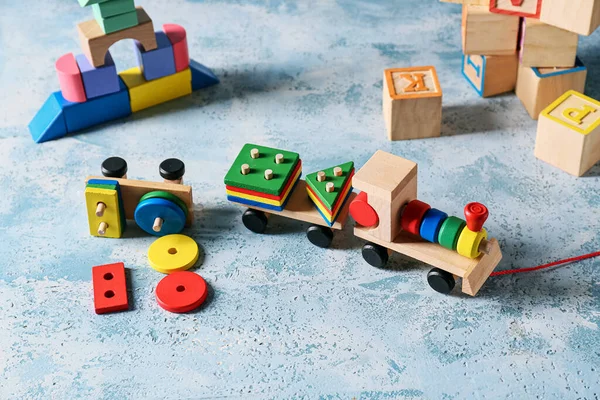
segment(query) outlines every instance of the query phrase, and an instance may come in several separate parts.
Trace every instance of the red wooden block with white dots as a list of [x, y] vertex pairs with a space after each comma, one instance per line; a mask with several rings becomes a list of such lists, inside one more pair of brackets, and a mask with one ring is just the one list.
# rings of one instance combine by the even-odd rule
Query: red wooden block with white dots
[[122, 262], [92, 267], [92, 277], [94, 296], [94, 306], [96, 314], [102, 314], [126, 310], [129, 308], [126, 283], [126, 278], [124, 264]]

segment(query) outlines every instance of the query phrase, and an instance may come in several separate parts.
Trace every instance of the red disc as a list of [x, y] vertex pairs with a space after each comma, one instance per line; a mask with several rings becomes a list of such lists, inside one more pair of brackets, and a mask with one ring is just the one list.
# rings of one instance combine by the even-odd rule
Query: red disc
[[377, 213], [368, 203], [367, 192], [360, 192], [351, 203], [349, 207], [349, 211], [353, 219], [360, 225], [366, 227], [372, 227], [378, 225], [378, 217]]
[[208, 288], [204, 279], [199, 275], [189, 271], [182, 271], [169, 274], [159, 282], [156, 288], [156, 298], [159, 305], [166, 310], [175, 313], [183, 313], [191, 311], [199, 307], [206, 300], [208, 293]]
[[428, 204], [423, 202], [419, 200], [413, 200], [406, 205], [402, 214], [401, 219], [401, 225], [402, 229], [406, 231], [415, 235], [419, 236], [420, 228], [421, 223], [426, 212], [431, 208]]

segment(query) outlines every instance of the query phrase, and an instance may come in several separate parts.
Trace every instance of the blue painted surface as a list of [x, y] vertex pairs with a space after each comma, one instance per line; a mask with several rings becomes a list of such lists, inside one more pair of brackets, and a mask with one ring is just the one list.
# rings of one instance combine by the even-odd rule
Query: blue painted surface
[[[268, 235], [252, 235], [241, 223], [242, 208], [227, 202], [222, 179], [243, 143], [254, 142], [299, 152], [308, 171], [353, 159], [359, 168], [379, 148], [419, 162], [419, 198], [457, 216], [469, 201], [481, 201], [491, 209], [487, 230], [500, 241], [504, 254], [500, 269], [525, 267], [600, 249], [600, 165], [579, 180], [533, 158], [536, 125], [512, 94], [481, 100], [461, 76], [460, 7], [432, 0], [336, 0], [326, 1], [270, 0], [138, 1], [158, 24], [174, 22], [187, 28], [191, 56], [214, 69], [223, 80], [220, 85], [133, 115], [128, 119], [37, 146], [31, 139], [26, 125], [57, 85], [53, 64], [59, 55], [79, 50], [74, 23], [91, 18], [91, 12], [70, 0], [5, 1], [0, 18], [0, 243], [0, 398], [227, 398], [524, 399], [594, 399], [599, 394], [600, 261], [590, 260], [548, 272], [491, 278], [476, 298], [437, 295], [426, 284], [426, 266], [392, 254], [389, 269], [373, 269], [361, 260], [361, 240], [354, 238], [350, 227], [336, 233], [330, 250], [314, 248], [304, 236], [307, 225], [272, 217]], [[123, 240], [106, 240], [89, 236], [83, 199], [84, 177], [99, 174], [103, 158], [119, 154], [129, 162], [129, 177], [160, 180], [157, 167], [164, 158], [179, 157], [187, 163], [185, 181], [193, 186], [196, 205], [194, 228], [184, 231], [198, 241], [205, 257], [197, 270], [210, 285], [212, 292], [204, 308], [189, 315], [168, 314], [155, 303], [154, 288], [163, 276], [149, 267], [145, 252], [155, 238], [130, 225]], [[442, 138], [388, 143], [381, 113], [382, 69], [411, 65], [436, 65], [444, 94]], [[128, 268], [133, 308], [129, 313], [97, 316], [92, 309], [91, 266], [123, 261]], [[589, 71], [587, 94], [600, 99], [600, 32], [580, 40], [580, 56]], [[130, 41], [110, 48], [119, 71], [136, 65]], [[24, 14], [32, 24], [21, 30]]]
[[194, 91], [212, 86], [217, 84], [220, 82], [217, 76], [208, 68], [192, 59], [190, 61], [190, 67], [192, 75], [192, 91]]
[[540, 78], [546, 78], [556, 76], [583, 71], [587, 69], [581, 60], [577, 56], [576, 63], [574, 68], [565, 69], [561, 69], [555, 72], [545, 73], [547, 74], [541, 74], [538, 68], [533, 67], [532, 69], [536, 76]]
[[80, 53], [75, 57], [81, 74], [85, 89], [87, 99], [91, 99], [105, 95], [119, 92], [121, 89], [120, 79], [117, 73], [114, 61], [108, 50], [105, 57], [105, 62], [103, 66], [96, 68], [91, 64], [86, 55]]
[[[135, 209], [134, 218], [138, 226], [147, 233], [156, 236], [162, 236], [181, 233], [186, 223], [186, 216], [183, 210], [174, 202], [160, 198], [150, 198], [139, 203]], [[161, 218], [164, 220], [162, 229], [158, 232], [153, 231], [153, 225], [156, 218]]]
[[37, 143], [39, 143], [60, 138], [67, 134], [67, 128], [64, 116], [61, 100], [55, 94], [51, 94], [34, 116], [28, 126], [29, 131], [33, 140]]
[[439, 210], [432, 208], [426, 212], [421, 223], [419, 234], [422, 238], [430, 242], [434, 243], [438, 243], [438, 235], [441, 227], [444, 221], [448, 218], [447, 214]]

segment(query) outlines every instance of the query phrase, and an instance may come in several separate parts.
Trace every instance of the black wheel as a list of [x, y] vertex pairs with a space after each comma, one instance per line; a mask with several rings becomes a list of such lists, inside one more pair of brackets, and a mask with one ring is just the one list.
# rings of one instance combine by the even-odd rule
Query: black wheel
[[362, 255], [365, 261], [372, 266], [379, 268], [384, 268], [387, 263], [389, 258], [388, 251], [385, 247], [369, 242], [364, 245], [362, 249]]
[[127, 173], [128, 169], [127, 164], [125, 160], [119, 157], [111, 157], [104, 160], [101, 166], [101, 169], [103, 176], [108, 177], [116, 178], [120, 178], [124, 177]]
[[448, 294], [452, 291], [455, 286], [455, 281], [454, 276], [450, 273], [446, 271], [442, 270], [438, 268], [434, 268], [429, 271], [427, 278], [430, 287], [436, 291], [443, 294]]
[[162, 178], [166, 180], [175, 181], [179, 180], [184, 176], [185, 172], [185, 164], [181, 160], [174, 158], [164, 160], [159, 167], [159, 172]]
[[333, 233], [332, 229], [327, 227], [315, 225], [311, 225], [307, 230], [306, 234], [309, 241], [316, 246], [323, 248], [328, 248], [333, 240]]
[[263, 233], [266, 229], [268, 220], [264, 212], [251, 209], [247, 209], [244, 213], [242, 217], [242, 221], [245, 227], [251, 231], [255, 233]]

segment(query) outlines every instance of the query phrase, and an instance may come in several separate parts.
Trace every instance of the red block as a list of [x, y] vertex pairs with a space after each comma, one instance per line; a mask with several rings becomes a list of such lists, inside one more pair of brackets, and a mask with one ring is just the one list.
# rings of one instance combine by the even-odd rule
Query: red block
[[102, 314], [125, 310], [129, 308], [126, 284], [125, 268], [123, 263], [116, 263], [92, 267], [92, 277], [94, 296], [94, 306], [97, 314]]
[[167, 36], [172, 45], [174, 54], [176, 72], [183, 71], [189, 67], [190, 61], [187, 40], [187, 35], [185, 30], [182, 26], [174, 24], [163, 24], [163, 31]]
[[57, 60], [55, 66], [59, 81], [59, 82], [63, 97], [70, 102], [81, 103], [86, 101], [87, 99], [81, 73], [73, 53], [69, 53], [64, 55]]
[[379, 221], [377, 213], [368, 203], [368, 196], [366, 192], [360, 192], [356, 197], [350, 204], [349, 209], [350, 214], [355, 221], [360, 225], [366, 227], [373, 227], [377, 225]]

